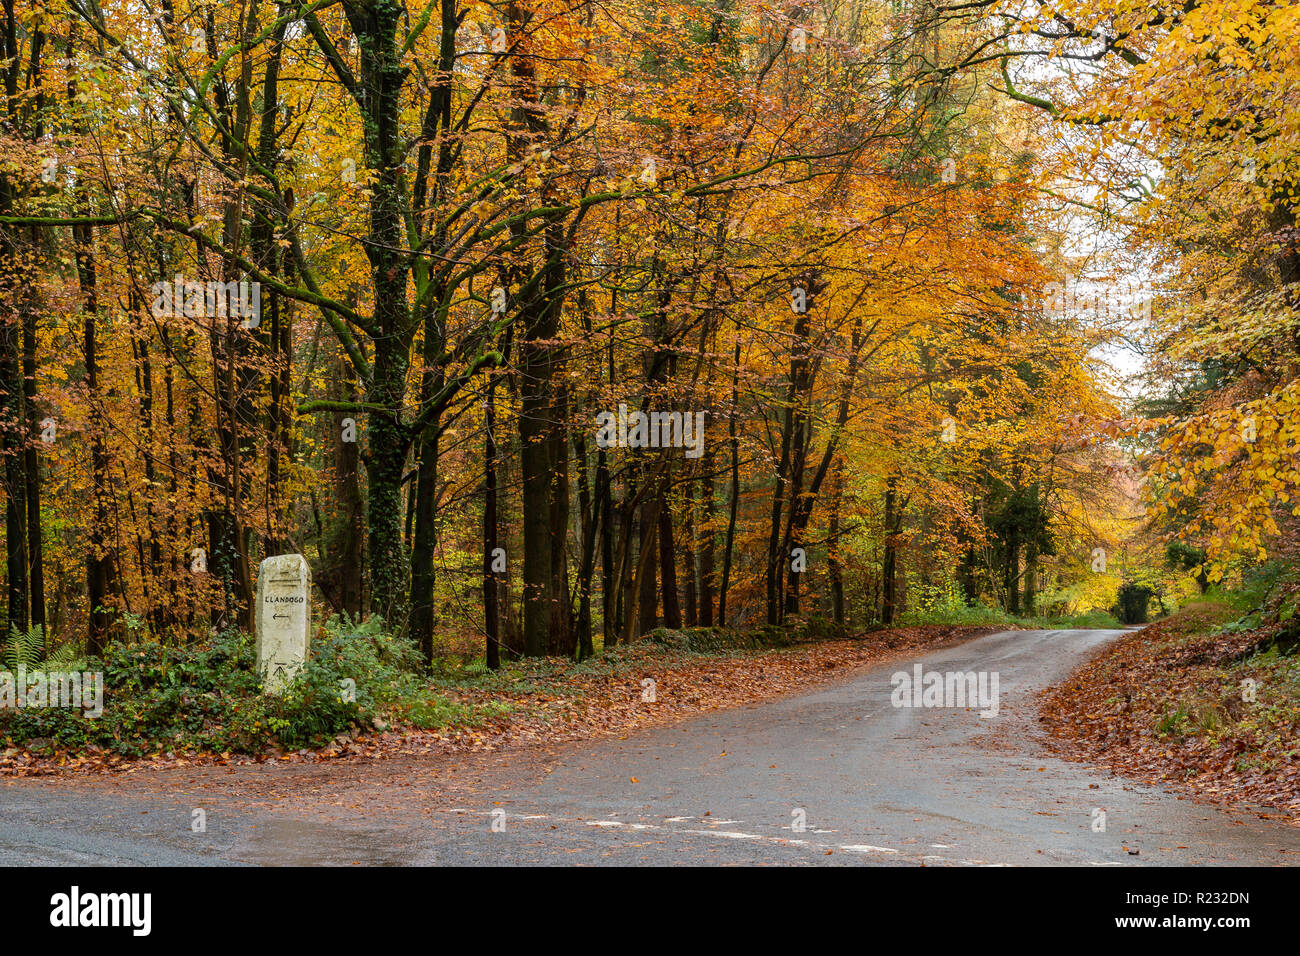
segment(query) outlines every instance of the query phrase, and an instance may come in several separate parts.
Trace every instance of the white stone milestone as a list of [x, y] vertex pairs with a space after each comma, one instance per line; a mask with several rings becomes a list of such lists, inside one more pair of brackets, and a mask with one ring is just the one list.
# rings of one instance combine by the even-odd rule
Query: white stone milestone
[[305, 558], [297, 553], [267, 557], [259, 566], [256, 602], [256, 661], [264, 680], [264, 691], [269, 694], [280, 694], [306, 662], [309, 648], [311, 616], [311, 573]]

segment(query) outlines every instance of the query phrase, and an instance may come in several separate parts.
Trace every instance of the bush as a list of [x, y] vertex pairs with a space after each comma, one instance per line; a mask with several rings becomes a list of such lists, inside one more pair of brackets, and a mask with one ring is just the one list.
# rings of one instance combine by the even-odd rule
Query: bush
[[913, 608], [899, 617], [899, 625], [971, 626], [1040, 629], [1118, 629], [1122, 624], [1108, 611], [1096, 610], [1083, 614], [1042, 617], [1014, 616], [1001, 609], [978, 604], [967, 606], [963, 604], [956, 607], [943, 607], [927, 609]]
[[1117, 597], [1116, 615], [1124, 625], [1147, 624], [1150, 601], [1155, 592], [1149, 586], [1127, 581], [1120, 586]]
[[911, 608], [899, 616], [897, 624], [905, 626], [920, 625], [963, 626], [1016, 626], [1017, 620], [1000, 608], [993, 608], [980, 604], [968, 605], [960, 601], [956, 603], [923, 604]]
[[910, 606], [898, 619], [900, 624], [951, 624], [968, 623], [974, 610], [978, 617], [979, 612], [988, 609], [969, 607], [957, 583], [951, 581], [941, 585], [927, 585], [918, 583], [911, 586]]
[[1057, 617], [1047, 619], [1041, 623], [1057, 629], [1119, 629], [1123, 624], [1110, 612], [1102, 610], [1095, 610], [1082, 614]]
[[77, 709], [57, 708], [0, 710], [0, 734], [12, 745], [48, 737], [58, 749], [79, 750], [92, 746], [128, 757], [180, 751], [260, 753], [273, 744], [293, 749], [318, 745], [355, 726], [371, 723], [383, 710], [428, 711], [428, 702], [417, 700], [426, 690], [418, 673], [419, 655], [410, 642], [388, 635], [377, 617], [358, 625], [333, 617], [313, 645], [307, 664], [279, 697], [263, 695], [251, 636], [229, 631], [201, 645], [167, 647], [156, 643], [112, 644], [101, 659], [72, 662], [62, 669], [104, 673], [104, 704], [102, 716], [88, 719]]

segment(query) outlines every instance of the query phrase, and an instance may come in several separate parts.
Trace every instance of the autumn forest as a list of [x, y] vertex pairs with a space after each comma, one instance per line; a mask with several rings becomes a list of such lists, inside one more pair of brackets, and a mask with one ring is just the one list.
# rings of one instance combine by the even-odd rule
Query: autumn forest
[[301, 553], [311, 568], [318, 619], [379, 620], [428, 660], [595, 656], [662, 628], [793, 629], [837, 634], [988, 609], [1012, 620], [1101, 614], [1138, 622], [1295, 554], [1300, 428], [1298, 8], [1271, 0], [974, 2], [466, 0], [3, 0], [0, 41], [0, 454], [5, 502], [3, 629], [99, 656], [112, 644], [200, 645], [225, 631], [251, 632], [259, 562], [271, 555]]

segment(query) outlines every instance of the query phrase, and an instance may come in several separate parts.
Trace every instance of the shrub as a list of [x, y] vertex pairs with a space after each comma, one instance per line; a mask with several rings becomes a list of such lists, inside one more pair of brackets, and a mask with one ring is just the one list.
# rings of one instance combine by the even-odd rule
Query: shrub
[[1126, 580], [1118, 590], [1116, 615], [1125, 625], [1142, 624], [1147, 623], [1150, 600], [1155, 592], [1149, 586]]
[[103, 672], [104, 706], [102, 715], [91, 720], [75, 709], [55, 708], [0, 710], [0, 733], [11, 745], [48, 737], [58, 749], [79, 750], [92, 746], [131, 758], [172, 751], [258, 753], [275, 744], [294, 749], [320, 744], [356, 725], [367, 725], [384, 710], [409, 711], [427, 720], [449, 716], [427, 699], [426, 684], [417, 672], [420, 658], [412, 643], [386, 633], [378, 617], [359, 624], [332, 617], [314, 643], [306, 665], [280, 696], [263, 695], [251, 636], [230, 631], [200, 645], [169, 647], [154, 642], [110, 645], [102, 659], [67, 663], [66, 669]]

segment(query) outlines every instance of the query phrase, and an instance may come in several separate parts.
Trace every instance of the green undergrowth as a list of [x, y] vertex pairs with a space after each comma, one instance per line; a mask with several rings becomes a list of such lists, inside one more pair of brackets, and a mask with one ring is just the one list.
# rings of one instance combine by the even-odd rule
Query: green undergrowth
[[[308, 663], [280, 695], [264, 695], [251, 637], [232, 631], [198, 644], [171, 647], [153, 642], [111, 645], [101, 659], [63, 657], [57, 670], [102, 674], [102, 713], [94, 718], [73, 707], [0, 707], [0, 739], [6, 748], [25, 747], [36, 752], [104, 753], [133, 758], [172, 753], [263, 753], [269, 748], [300, 749], [324, 745], [336, 736], [399, 721], [423, 728], [473, 725], [500, 712], [500, 708], [449, 701], [430, 689], [414, 645], [386, 633], [376, 617], [356, 625], [335, 617], [313, 643]], [[33, 635], [13, 635], [5, 644], [4, 659], [40, 660]]]
[[960, 606], [938, 607], [910, 610], [900, 616], [900, 624], [911, 625], [978, 626], [1003, 627], [1010, 629], [1118, 629], [1124, 627], [1110, 611], [1096, 610], [1082, 614], [1045, 617], [1013, 615], [1001, 609], [980, 605]]

